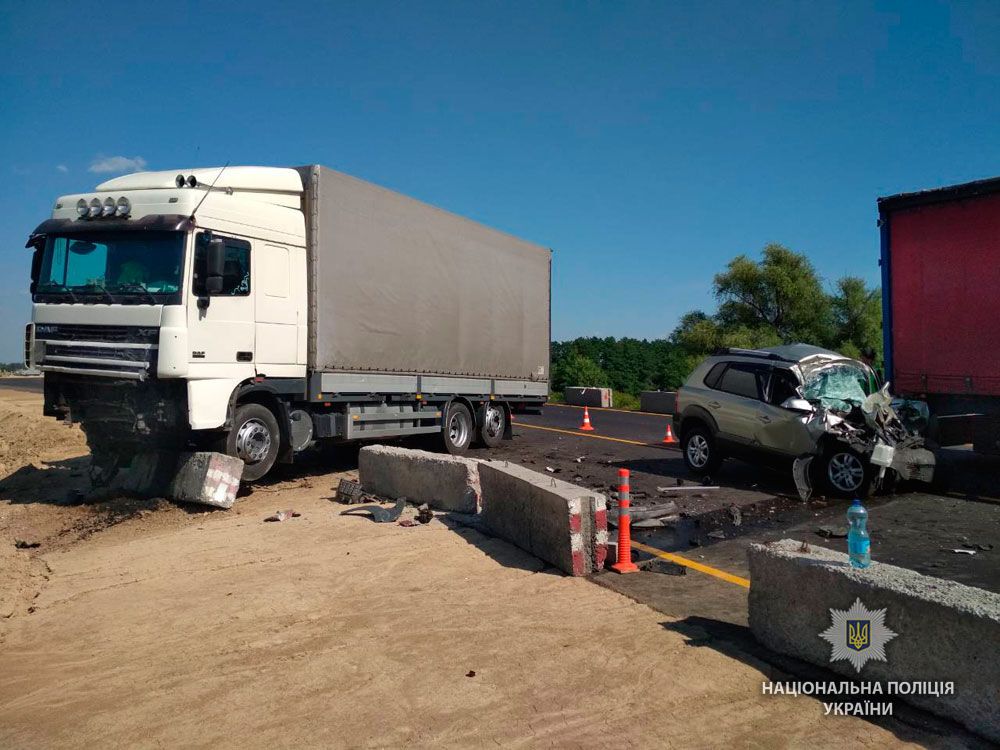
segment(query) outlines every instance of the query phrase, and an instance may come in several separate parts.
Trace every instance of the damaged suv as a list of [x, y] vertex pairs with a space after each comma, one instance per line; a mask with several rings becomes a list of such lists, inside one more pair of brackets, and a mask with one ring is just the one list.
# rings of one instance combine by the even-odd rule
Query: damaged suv
[[921, 431], [927, 424], [926, 406], [912, 402], [893, 402], [886, 386], [880, 388], [875, 372], [862, 362], [814, 346], [795, 344], [757, 350], [735, 349], [722, 350], [699, 365], [678, 392], [673, 425], [679, 437], [685, 463], [694, 473], [709, 474], [727, 457], [791, 465], [799, 494], [807, 500], [818, 481], [830, 493], [843, 496], [867, 496], [873, 488], [890, 488], [898, 479], [933, 480], [935, 455], [925, 447]]

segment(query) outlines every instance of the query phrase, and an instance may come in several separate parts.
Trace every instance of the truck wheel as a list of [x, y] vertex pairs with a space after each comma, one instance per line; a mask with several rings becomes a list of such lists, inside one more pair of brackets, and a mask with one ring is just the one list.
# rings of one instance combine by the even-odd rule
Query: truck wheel
[[489, 401], [484, 404], [481, 414], [481, 423], [477, 426], [478, 439], [485, 447], [491, 448], [498, 446], [502, 440], [506, 426], [506, 411], [501, 403], [493, 401]]
[[826, 452], [821, 467], [823, 481], [830, 494], [841, 497], [865, 499], [871, 494], [873, 470], [864, 457], [849, 448], [838, 445], [832, 447]]
[[705, 475], [714, 471], [721, 464], [721, 459], [710, 431], [706, 428], [699, 425], [685, 431], [681, 446], [685, 464], [689, 470], [696, 474]]
[[459, 455], [465, 453], [469, 446], [473, 436], [474, 424], [471, 413], [466, 406], [458, 402], [451, 402], [448, 406], [442, 426], [442, 435], [445, 451], [453, 455]]
[[236, 409], [232, 428], [228, 433], [226, 443], [226, 453], [244, 460], [243, 482], [253, 482], [265, 476], [272, 468], [277, 458], [280, 447], [280, 432], [276, 418], [270, 410], [256, 402], [239, 405]]

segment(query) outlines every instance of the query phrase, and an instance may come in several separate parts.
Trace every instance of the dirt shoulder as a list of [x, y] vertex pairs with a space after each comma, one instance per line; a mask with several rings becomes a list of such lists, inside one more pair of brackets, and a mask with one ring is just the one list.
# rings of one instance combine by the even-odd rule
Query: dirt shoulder
[[[34, 528], [43, 546], [15, 551], [41, 568], [30, 606], [2, 619], [0, 659], [0, 747], [186, 746], [239, 747], [302, 746], [641, 746], [897, 746], [926, 739], [897, 724], [881, 726], [851, 717], [824, 717], [822, 703], [805, 697], [762, 696], [761, 681], [776, 676], [771, 667], [743, 655], [726, 654], [647, 607], [583, 579], [563, 577], [507, 544], [437, 522], [414, 528], [375, 524], [362, 517], [340, 515], [343, 507], [328, 500], [341, 474], [331, 471], [274, 483], [241, 499], [232, 511], [195, 512], [163, 504], [142, 508], [81, 531], [78, 527], [108, 516], [109, 508], [58, 505], [56, 499], [28, 501], [29, 486], [0, 484], [5, 547], [13, 533]], [[263, 523], [265, 515], [292, 507], [303, 515], [281, 523]], [[33, 463], [73, 459], [67, 444], [62, 459], [41, 451]], [[80, 464], [72, 463], [60, 481], [69, 481]], [[5, 566], [3, 586], [18, 576]]]

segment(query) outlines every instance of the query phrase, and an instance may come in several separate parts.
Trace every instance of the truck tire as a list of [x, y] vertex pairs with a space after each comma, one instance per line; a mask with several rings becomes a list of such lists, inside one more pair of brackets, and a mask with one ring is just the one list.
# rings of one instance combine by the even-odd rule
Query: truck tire
[[460, 455], [466, 452], [472, 440], [475, 429], [475, 424], [470, 411], [464, 404], [453, 400], [447, 408], [442, 425], [442, 440], [445, 451], [453, 455]]
[[246, 403], [236, 407], [232, 428], [228, 433], [226, 440], [226, 453], [244, 460], [242, 482], [253, 482], [262, 478], [271, 470], [279, 454], [281, 438], [278, 423], [273, 413], [263, 405], [255, 403]]
[[484, 447], [491, 448], [498, 446], [502, 440], [505, 432], [507, 421], [506, 410], [501, 403], [494, 401], [486, 401], [481, 410], [479, 423], [477, 427], [478, 440]]
[[709, 429], [699, 424], [686, 430], [682, 439], [681, 449], [686, 467], [692, 472], [699, 475], [706, 475], [715, 471], [721, 462], [722, 458], [716, 446], [715, 441]]
[[820, 467], [821, 479], [829, 494], [840, 497], [866, 499], [871, 495], [874, 472], [867, 460], [855, 451], [843, 445], [832, 445], [824, 454]]

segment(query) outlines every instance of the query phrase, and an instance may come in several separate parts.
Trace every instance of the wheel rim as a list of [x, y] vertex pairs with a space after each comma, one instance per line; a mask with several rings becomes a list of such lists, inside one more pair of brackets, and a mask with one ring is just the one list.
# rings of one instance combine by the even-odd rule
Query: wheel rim
[[489, 437], [494, 438], [502, 434], [504, 423], [504, 418], [503, 409], [498, 406], [492, 404], [487, 407], [484, 419], [484, 431]]
[[699, 434], [695, 434], [688, 439], [686, 451], [688, 459], [692, 466], [698, 468], [702, 468], [708, 463], [710, 449], [707, 441], [705, 437]]
[[828, 464], [828, 476], [831, 483], [836, 489], [845, 492], [855, 492], [861, 485], [864, 478], [864, 467], [860, 458], [852, 453], [843, 452], [833, 455]]
[[469, 426], [465, 414], [460, 411], [456, 411], [451, 417], [449, 421], [449, 439], [453, 446], [464, 446], [468, 440], [469, 432]]
[[256, 464], [265, 459], [271, 449], [272, 437], [267, 427], [260, 419], [252, 418], [246, 422], [239, 428], [236, 441], [236, 448], [237, 456], [248, 464]]

